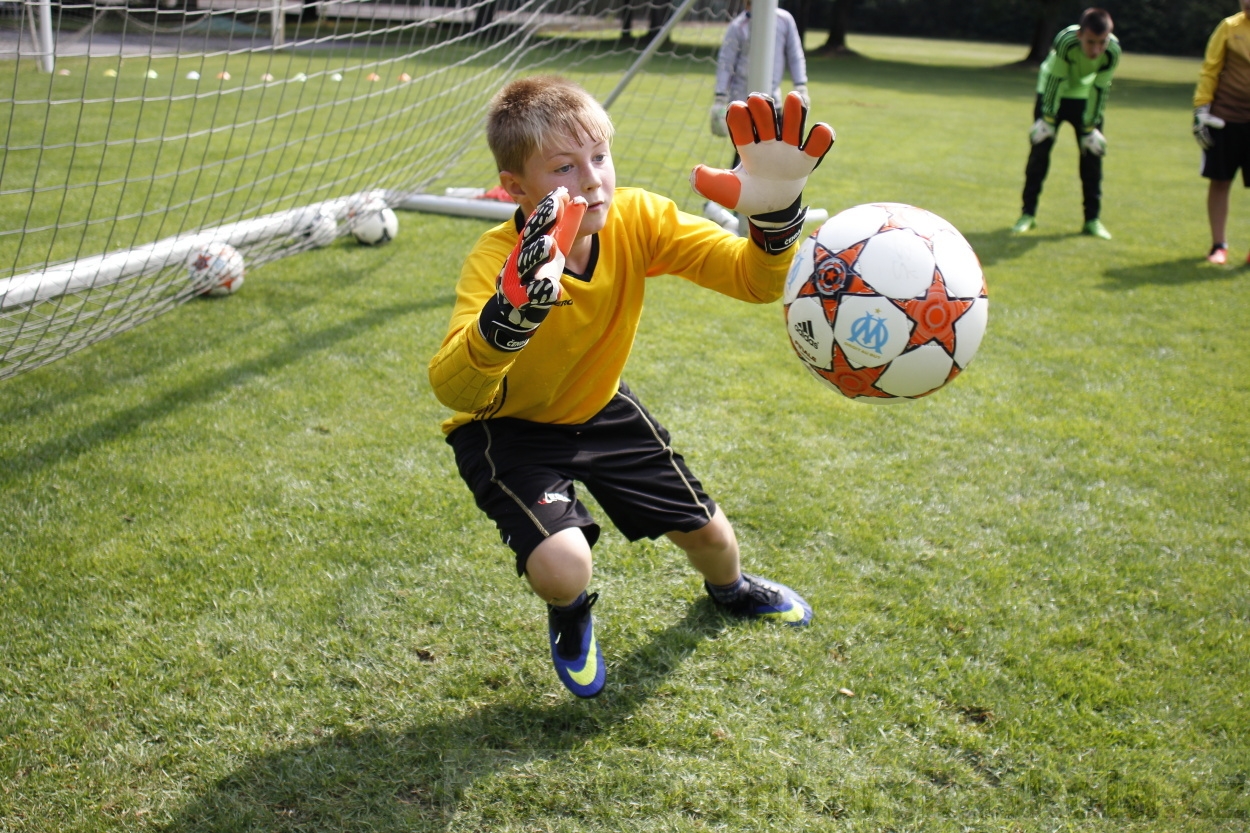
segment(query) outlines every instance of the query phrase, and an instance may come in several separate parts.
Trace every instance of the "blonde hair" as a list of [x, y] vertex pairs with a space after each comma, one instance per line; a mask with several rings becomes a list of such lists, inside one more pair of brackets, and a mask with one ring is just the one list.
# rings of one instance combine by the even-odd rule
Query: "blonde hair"
[[536, 150], [549, 146], [556, 138], [610, 142], [614, 131], [611, 121], [603, 107], [581, 86], [560, 76], [540, 75], [518, 79], [507, 84], [491, 100], [488, 111], [486, 128], [488, 145], [496, 161], [497, 170], [523, 175], [525, 163]]

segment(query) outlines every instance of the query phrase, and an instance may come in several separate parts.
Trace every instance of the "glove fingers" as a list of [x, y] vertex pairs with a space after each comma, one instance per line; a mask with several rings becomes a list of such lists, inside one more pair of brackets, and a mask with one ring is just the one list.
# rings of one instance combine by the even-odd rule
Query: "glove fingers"
[[579, 196], [568, 202], [554, 226], [552, 233], [558, 250], [564, 255], [568, 254], [576, 238], [577, 233], [588, 206], [586, 199]]
[[731, 210], [737, 207], [741, 195], [742, 185], [737, 175], [732, 170], [716, 169], [700, 164], [693, 169], [691, 176], [691, 185], [697, 193]]
[[740, 101], [734, 101], [729, 107], [725, 118], [734, 146], [740, 146], [752, 143], [755, 139], [751, 115], [746, 104]]
[[522, 228], [521, 235], [521, 245], [527, 245], [529, 241], [549, 233], [550, 229], [557, 223], [563, 214], [569, 199], [568, 189], [561, 185], [540, 200]]
[[832, 128], [828, 124], [821, 122], [813, 126], [803, 147], [804, 152], [817, 160], [817, 166], [834, 144], [836, 136]]
[[754, 92], [748, 97], [747, 106], [754, 124], [756, 134], [760, 142], [778, 139], [776, 108], [771, 98]]
[[802, 144], [802, 139], [804, 131], [807, 109], [800, 94], [792, 91], [784, 100], [782, 128], [782, 138], [785, 143], [798, 147]]
[[523, 249], [519, 243], [511, 252], [500, 275], [499, 288], [510, 305], [517, 308], [528, 302], [528, 296], [521, 282], [521, 273], [518, 268], [518, 263]]

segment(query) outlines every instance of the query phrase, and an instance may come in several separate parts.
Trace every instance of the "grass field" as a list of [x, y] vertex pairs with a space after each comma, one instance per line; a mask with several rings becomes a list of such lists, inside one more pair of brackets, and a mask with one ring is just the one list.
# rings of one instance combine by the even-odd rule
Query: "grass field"
[[[1205, 188], [1188, 122], [1197, 61], [1126, 55], [1108, 109], [1104, 219], [1115, 240], [1083, 238], [1074, 139], [1062, 132], [1033, 235], [1015, 238], [1035, 75], [1004, 68], [1024, 47], [855, 37], [856, 59], [809, 59], [816, 114], [838, 128], [838, 145], [810, 182], [809, 201], [832, 211], [867, 201], [904, 201], [931, 209], [963, 229], [986, 267], [991, 325], [976, 361], [949, 388], [919, 402], [881, 408], [842, 400], [807, 376], [787, 345], [778, 307], [738, 304], [674, 279], [655, 279], [627, 376], [736, 525], [747, 567], [788, 582], [814, 603], [815, 622], [803, 632], [723, 620], [668, 542], [629, 544], [609, 528], [597, 549], [598, 624], [610, 681], [598, 701], [575, 701], [549, 669], [543, 611], [457, 477], [424, 368], [443, 336], [459, 262], [486, 222], [405, 213], [398, 240], [382, 250], [339, 244], [259, 269], [236, 297], [196, 303], [0, 387], [0, 832], [32, 831], [1244, 831], [1250, 823], [1250, 429], [1250, 268], [1206, 266]], [[1236, 263], [1250, 246], [1250, 200], [1237, 188], [1230, 229]]]

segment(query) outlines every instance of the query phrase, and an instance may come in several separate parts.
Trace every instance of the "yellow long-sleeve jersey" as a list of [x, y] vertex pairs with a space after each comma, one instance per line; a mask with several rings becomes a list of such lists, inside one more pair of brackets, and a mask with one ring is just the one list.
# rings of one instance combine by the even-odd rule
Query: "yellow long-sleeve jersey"
[[510, 353], [491, 348], [478, 330], [478, 315], [496, 289], [496, 278], [518, 238], [520, 217], [484, 232], [462, 266], [448, 333], [429, 366], [429, 380], [440, 401], [457, 412], [442, 425], [445, 434], [472, 420], [508, 417], [555, 424], [580, 424], [597, 414], [617, 391], [620, 377], [633, 345], [642, 310], [647, 278], [672, 274], [743, 301], [769, 303], [780, 298], [794, 249], [771, 256], [747, 239], [734, 236], [709, 221], [680, 211], [671, 200], [637, 188], [617, 188], [605, 226], [592, 240], [592, 254], [584, 275], [564, 272], [561, 299], [522, 350]]
[[1250, 21], [1243, 12], [1221, 20], [1209, 39], [1193, 101], [1195, 107], [1207, 104], [1211, 105], [1211, 114], [1233, 123], [1250, 123]]

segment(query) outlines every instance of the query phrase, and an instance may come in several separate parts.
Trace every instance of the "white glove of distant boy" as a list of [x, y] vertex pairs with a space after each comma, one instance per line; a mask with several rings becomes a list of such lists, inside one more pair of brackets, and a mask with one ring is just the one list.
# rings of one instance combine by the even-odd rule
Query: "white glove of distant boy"
[[801, 96], [804, 106], [810, 109], [811, 105], [810, 95], [806, 84], [796, 84], [792, 90], [797, 93]]
[[711, 131], [714, 136], [725, 137], [729, 135], [728, 127], [725, 120], [729, 104], [728, 93], [717, 93], [709, 112], [710, 124]]
[[697, 193], [727, 208], [749, 216], [751, 239], [767, 253], [782, 253], [798, 240], [807, 208], [800, 206], [803, 189], [809, 176], [820, 163], [835, 141], [835, 131], [826, 123], [816, 123], [803, 141], [807, 110], [799, 93], [791, 92], [785, 100], [783, 117], [779, 118], [772, 97], [752, 92], [746, 103], [737, 100], [730, 105], [726, 119], [731, 137], [742, 161], [733, 170], [715, 169], [700, 164], [692, 170], [691, 185]]
[[1096, 127], [1089, 132], [1082, 135], [1080, 139], [1080, 145], [1082, 152], [1091, 154], [1100, 157], [1105, 155], [1107, 150], [1107, 141], [1104, 135]]
[[1029, 134], [1031, 144], [1036, 145], [1055, 137], [1056, 133], [1056, 127], [1052, 124], [1042, 118], [1038, 118], [1033, 124], [1030, 129]]
[[1196, 107], [1193, 112], [1193, 125], [1192, 130], [1196, 140], [1202, 150], [1209, 150], [1213, 145], [1213, 138], [1211, 134], [1211, 129], [1222, 129], [1225, 125], [1225, 119], [1210, 114], [1210, 104]]
[[516, 244], [497, 278], [496, 293], [484, 306], [479, 316], [479, 331], [490, 346], [513, 353], [523, 348], [561, 296], [561, 278], [566, 256], [575, 238], [587, 205], [584, 197], [570, 198], [566, 188], [560, 186], [541, 200], [522, 228]]

